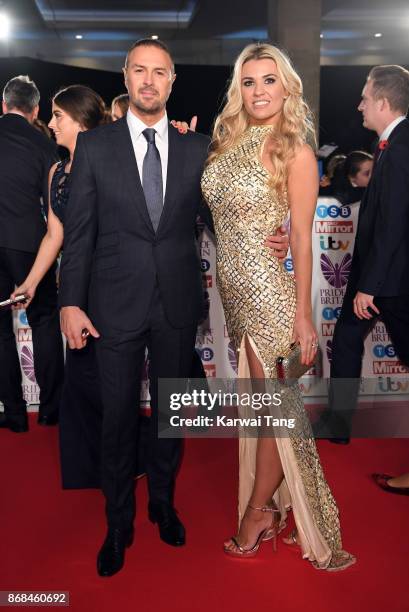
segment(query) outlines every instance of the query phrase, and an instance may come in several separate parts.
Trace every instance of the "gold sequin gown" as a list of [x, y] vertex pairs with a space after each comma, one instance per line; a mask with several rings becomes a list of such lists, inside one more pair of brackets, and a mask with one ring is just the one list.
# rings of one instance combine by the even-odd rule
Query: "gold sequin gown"
[[[295, 280], [263, 244], [266, 237], [284, 222], [288, 214], [288, 203], [286, 197], [280, 197], [268, 184], [269, 174], [261, 162], [262, 148], [271, 126], [254, 126], [247, 129], [234, 146], [211, 162], [205, 169], [202, 180], [202, 190], [214, 218], [217, 249], [217, 283], [223, 304], [227, 327], [239, 356], [239, 378], [251, 378], [244, 343], [246, 336], [263, 367], [266, 378], [273, 380], [276, 375], [275, 361], [290, 345], [296, 308]], [[285, 418], [294, 418], [297, 426], [285, 436], [275, 437], [284, 473], [284, 479], [274, 496], [281, 513], [281, 527], [285, 527], [286, 511], [292, 507], [304, 558], [308, 559], [318, 568], [332, 570], [343, 569], [354, 562], [354, 557], [342, 549], [338, 509], [324, 476], [310, 425], [298, 386], [283, 390], [281, 411]], [[253, 489], [256, 463], [257, 437], [240, 437], [239, 498], [239, 522], [244, 513]]]

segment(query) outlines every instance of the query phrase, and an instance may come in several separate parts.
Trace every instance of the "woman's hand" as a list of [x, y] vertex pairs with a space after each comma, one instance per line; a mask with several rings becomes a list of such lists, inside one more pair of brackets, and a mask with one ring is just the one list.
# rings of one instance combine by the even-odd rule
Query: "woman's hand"
[[25, 309], [29, 306], [35, 295], [36, 290], [36, 286], [27, 284], [24, 282], [23, 284], [16, 288], [14, 292], [10, 296], [11, 299], [15, 299], [19, 295], [24, 295], [28, 298], [26, 301], [18, 303], [11, 307], [15, 310], [21, 310]]
[[196, 131], [197, 122], [198, 118], [197, 116], [193, 116], [190, 122], [190, 126], [187, 122], [182, 121], [172, 120], [171, 123], [179, 132], [183, 134], [187, 132], [188, 130], [195, 131]]
[[305, 315], [296, 315], [294, 324], [292, 342], [296, 342], [300, 344], [301, 348], [301, 363], [307, 365], [312, 364], [318, 348], [318, 336], [310, 317]]

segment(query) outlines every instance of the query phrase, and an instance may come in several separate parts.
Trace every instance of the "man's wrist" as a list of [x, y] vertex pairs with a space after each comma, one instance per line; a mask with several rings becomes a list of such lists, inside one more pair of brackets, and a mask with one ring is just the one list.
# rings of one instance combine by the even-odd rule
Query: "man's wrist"
[[62, 311], [63, 310], [76, 310], [81, 311], [81, 308], [79, 306], [71, 305], [65, 305], [67, 306], [63, 306], [59, 309]]

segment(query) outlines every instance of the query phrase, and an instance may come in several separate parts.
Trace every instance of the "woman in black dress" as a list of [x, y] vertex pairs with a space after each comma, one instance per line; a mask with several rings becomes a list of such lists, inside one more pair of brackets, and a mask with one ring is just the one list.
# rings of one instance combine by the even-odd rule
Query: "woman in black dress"
[[[94, 347], [95, 340], [90, 335], [84, 348], [80, 350], [72, 350], [67, 347], [64, 385], [60, 409], [60, 445], [62, 480], [63, 488], [100, 488], [100, 450], [102, 407]], [[107, 122], [107, 113], [102, 98], [90, 88], [82, 85], [73, 85], [59, 91], [53, 98], [52, 109], [52, 118], [49, 125], [55, 136], [58, 145], [65, 147], [69, 153], [69, 157], [50, 168], [49, 182], [48, 230], [42, 242], [35, 262], [29, 274], [21, 286], [12, 295], [23, 293], [29, 297], [28, 304], [33, 298], [38, 284], [57, 257], [63, 245], [63, 232], [64, 215], [69, 195], [71, 165], [79, 132], [94, 128]]]

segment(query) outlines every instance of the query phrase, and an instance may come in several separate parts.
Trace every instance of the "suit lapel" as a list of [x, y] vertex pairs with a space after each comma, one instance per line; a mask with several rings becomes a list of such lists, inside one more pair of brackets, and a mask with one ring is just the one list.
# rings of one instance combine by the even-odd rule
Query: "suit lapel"
[[376, 178], [375, 179], [375, 174], [377, 170], [377, 163], [374, 168], [372, 176], [370, 181], [367, 187], [361, 200], [359, 212], [359, 219], [360, 219], [362, 215], [368, 204], [369, 199], [370, 201], [372, 191], [374, 190]]
[[126, 181], [129, 186], [129, 192], [135, 202], [139, 212], [143, 218], [150, 232], [154, 234], [153, 227], [149, 215], [141, 182], [132, 142], [125, 115], [125, 117], [115, 122], [115, 131], [111, 132], [114, 140], [115, 154]]
[[157, 232], [159, 233], [169, 220], [174, 209], [174, 205], [180, 186], [185, 159], [186, 149], [186, 143], [182, 142], [185, 136], [181, 135], [169, 122], [168, 131], [168, 162], [164, 205]]
[[396, 126], [391, 133], [388, 138], [388, 146], [380, 152], [380, 154], [376, 163], [376, 171], [380, 168], [386, 155], [388, 155], [388, 151], [390, 147], [393, 143], [396, 138], [399, 134], [400, 130], [404, 127], [405, 124], [408, 124], [408, 120], [404, 119]]
[[376, 188], [377, 178], [379, 174], [385, 159], [389, 153], [389, 149], [398, 135], [400, 131], [408, 121], [406, 118], [395, 127], [389, 136], [388, 141], [388, 146], [382, 150], [375, 164], [373, 174], [360, 205], [360, 216], [367, 207], [370, 200]]
[[388, 146], [384, 149], [381, 150], [378, 156], [375, 166], [375, 171], [378, 172], [382, 166], [382, 164], [386, 155], [388, 154], [388, 150], [390, 145], [390, 140], [388, 140]]

